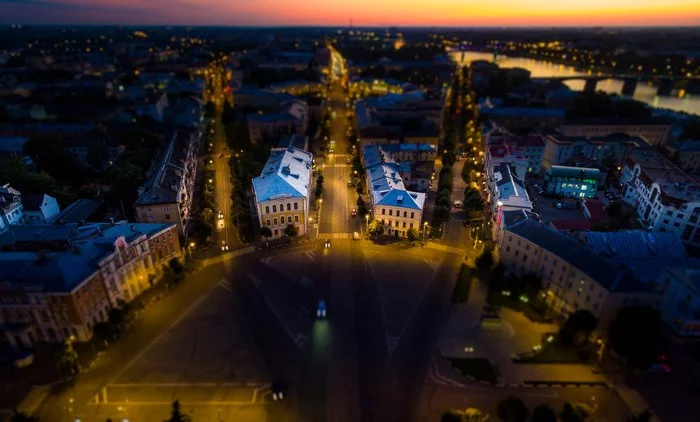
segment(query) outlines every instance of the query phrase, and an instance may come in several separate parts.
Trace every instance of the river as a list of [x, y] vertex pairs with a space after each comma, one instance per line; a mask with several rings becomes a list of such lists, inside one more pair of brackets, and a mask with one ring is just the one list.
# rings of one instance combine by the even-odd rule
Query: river
[[[671, 96], [656, 96], [657, 88], [649, 83], [639, 82], [636, 88], [633, 98], [657, 108], [679, 111], [700, 115], [700, 95], [691, 95], [677, 90], [673, 91]], [[588, 75], [571, 66], [558, 64], [529, 58], [499, 56], [497, 62], [498, 66], [507, 68], [516, 67], [529, 70], [533, 78], [568, 76], [583, 76]], [[609, 79], [598, 82], [597, 89], [609, 93], [620, 94], [623, 86], [623, 81]], [[493, 55], [489, 53], [473, 52], [465, 52], [464, 62], [470, 62], [477, 60], [493, 61]], [[581, 80], [564, 81], [573, 90], [582, 91], [585, 83]], [[461, 58], [461, 53], [451, 53], [453, 59], [459, 62]]]

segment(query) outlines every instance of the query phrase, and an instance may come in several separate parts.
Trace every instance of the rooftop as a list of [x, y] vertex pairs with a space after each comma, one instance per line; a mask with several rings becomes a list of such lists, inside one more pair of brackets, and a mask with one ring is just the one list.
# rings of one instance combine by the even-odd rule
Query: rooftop
[[273, 150], [264, 167], [261, 175], [253, 179], [253, 187], [258, 203], [281, 198], [307, 198], [311, 180], [312, 154], [296, 148], [291, 147], [285, 150]]
[[562, 125], [565, 126], [575, 125], [598, 126], [649, 126], [668, 125], [668, 122], [664, 119], [659, 117], [645, 118], [628, 118], [606, 117], [601, 118], [579, 119], [569, 119]]
[[193, 147], [194, 137], [192, 133], [188, 131], [181, 130], [173, 133], [169, 141], [160, 152], [155, 164], [149, 171], [147, 175], [147, 180], [141, 189], [136, 204], [142, 205], [179, 202], [179, 194], [183, 178], [183, 173], [187, 171], [184, 167], [189, 153], [188, 151]]
[[552, 253], [587, 275], [610, 291], [634, 290], [644, 287], [635, 282], [633, 277], [606, 259], [602, 258], [590, 247], [558, 232], [540, 223], [528, 219], [505, 230], [523, 238]]
[[397, 144], [385, 144], [380, 146], [381, 150], [385, 152], [435, 152], [438, 148], [434, 145], [427, 144], [407, 143], [401, 143]]
[[89, 221], [91, 216], [95, 214], [104, 203], [101, 201], [96, 201], [82, 198], [75, 201], [70, 204], [56, 216], [54, 220], [69, 223], [78, 223], [81, 221]]
[[149, 237], [161, 232], [173, 226], [169, 224], [160, 224], [142, 223], [136, 224], [120, 223], [114, 224], [107, 223], [81, 226], [77, 224], [69, 224], [23, 225], [11, 226], [0, 235], [0, 284], [23, 288], [47, 291], [70, 291], [97, 270], [98, 263], [116, 250], [115, 241], [122, 236], [128, 242], [145, 235]]
[[497, 192], [494, 193], [498, 199], [504, 199], [512, 197], [521, 197], [529, 201], [529, 199], [523, 182], [517, 177], [515, 167], [507, 163], [501, 163], [493, 167], [493, 174], [494, 182], [497, 187]]
[[502, 107], [498, 108], [492, 108], [486, 112], [493, 118], [506, 117], [536, 117], [559, 118], [563, 119], [566, 114], [566, 110], [562, 108], [540, 108], [518, 107]]
[[684, 264], [688, 258], [684, 247], [678, 234], [674, 232], [649, 232], [642, 230], [629, 230], [614, 232], [597, 232], [593, 231], [586, 234], [586, 242], [597, 254], [622, 265], [633, 273], [638, 280], [646, 282], [658, 282], [660, 276], [666, 267]]
[[693, 201], [700, 201], [700, 185], [695, 179], [678, 168], [669, 160], [656, 150], [650, 149], [635, 149], [628, 154], [627, 166], [631, 168], [638, 164], [641, 170], [639, 176], [648, 186], [653, 183], [657, 183], [661, 189], [662, 198], [669, 199], [675, 199], [674, 203]]
[[597, 199], [585, 199], [583, 203], [583, 207], [587, 209], [590, 216], [589, 220], [593, 220], [594, 222], [598, 222], [603, 221], [607, 218], [607, 214], [605, 210], [604, 206], [601, 200]]
[[700, 152], [700, 140], [689, 140], [685, 141], [679, 141], [666, 145], [667, 148], [673, 150], [680, 152], [687, 152], [691, 153]]
[[554, 165], [545, 172], [552, 177], [561, 177], [583, 179], [598, 179], [600, 172], [598, 169], [590, 168], [573, 167], [563, 166], [558, 166]]

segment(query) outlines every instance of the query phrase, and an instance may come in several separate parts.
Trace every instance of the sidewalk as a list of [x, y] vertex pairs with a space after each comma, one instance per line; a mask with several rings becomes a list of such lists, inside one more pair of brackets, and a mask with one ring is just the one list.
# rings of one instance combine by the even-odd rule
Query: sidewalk
[[551, 324], [540, 324], [531, 322], [521, 314], [504, 307], [501, 312], [502, 327], [489, 329], [481, 326], [480, 319], [486, 301], [487, 286], [477, 278], [473, 276], [468, 303], [452, 305], [448, 325], [443, 328], [439, 345], [441, 355], [446, 358], [486, 358], [491, 362], [500, 384], [519, 385], [532, 382], [575, 383], [606, 382], [605, 376], [598, 374], [594, 374], [590, 365], [582, 364], [517, 364], [512, 361], [512, 356], [516, 353], [531, 350], [532, 346], [540, 344], [543, 333], [556, 331], [557, 327]]

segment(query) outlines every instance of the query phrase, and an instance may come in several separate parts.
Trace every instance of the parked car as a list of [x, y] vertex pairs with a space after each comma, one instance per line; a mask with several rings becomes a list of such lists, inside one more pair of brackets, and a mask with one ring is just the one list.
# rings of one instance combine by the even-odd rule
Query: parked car
[[351, 213], [351, 217], [353, 217], [353, 218], [357, 216], [357, 211], [356, 209], [352, 209], [350, 215]]
[[224, 217], [224, 215], [222, 211], [219, 211], [218, 215], [218, 219], [223, 219]]
[[457, 208], [462, 208], [462, 202], [460, 201], [455, 201], [454, 203], [454, 207]]
[[271, 386], [272, 390], [272, 396], [274, 401], [278, 401], [283, 400], [285, 399], [286, 391], [286, 386], [282, 383], [278, 381], [274, 381]]
[[351, 162], [352, 161], [348, 158], [347, 160], [346, 158], [346, 164], [350, 164]]

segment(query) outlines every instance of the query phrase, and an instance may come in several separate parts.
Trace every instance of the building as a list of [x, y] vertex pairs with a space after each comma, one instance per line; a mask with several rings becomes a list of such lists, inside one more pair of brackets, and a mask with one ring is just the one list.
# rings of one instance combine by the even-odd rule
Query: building
[[371, 213], [374, 219], [382, 221], [385, 234], [396, 236], [406, 237], [408, 230], [413, 229], [420, 233], [424, 203], [425, 205], [426, 193], [408, 191], [401, 176], [401, 165], [395, 161], [383, 155], [382, 151], [375, 145], [368, 145], [363, 150], [363, 159], [366, 170], [367, 191], [370, 195], [371, 204]]
[[672, 161], [678, 165], [678, 167], [685, 171], [693, 173], [700, 173], [700, 140], [695, 140], [693, 141], [679, 141], [666, 145], [666, 149], [671, 157]]
[[604, 137], [609, 135], [622, 133], [632, 137], [638, 137], [644, 139], [649, 145], [656, 146], [664, 146], [670, 138], [672, 127], [664, 120], [660, 118], [636, 119], [606, 118], [599, 119], [575, 120], [568, 121], [559, 127], [559, 131], [562, 135], [570, 137], [578, 137], [591, 138]]
[[600, 162], [593, 159], [589, 158], [582, 154], [570, 158], [561, 163], [562, 166], [583, 168], [596, 169], [599, 171], [598, 180], [598, 186], [605, 186], [606, 181], [609, 170], [609, 168], [604, 165]]
[[191, 217], [192, 202], [197, 169], [197, 153], [199, 146], [199, 135], [194, 132], [180, 130], [173, 133], [167, 141], [158, 156], [155, 163], [148, 171], [145, 184], [139, 188], [138, 198], [135, 204], [136, 217], [138, 222], [163, 223], [175, 223], [180, 233], [186, 233], [188, 224]]
[[14, 189], [8, 184], [0, 186], [0, 229], [9, 225], [20, 224], [23, 222], [24, 213], [23, 212], [23, 206], [21, 198], [21, 193], [15, 189]]
[[286, 150], [290, 148], [298, 149], [304, 151], [308, 151], [309, 141], [309, 137], [302, 135], [284, 135], [280, 140], [276, 148], [274, 149], [281, 150]]
[[392, 160], [399, 162], [405, 162], [434, 161], [437, 157], [437, 146], [435, 145], [415, 143], [402, 143], [398, 144], [384, 144], [379, 147], [384, 155]]
[[660, 153], [652, 149], [639, 149], [631, 152], [628, 157], [621, 172], [620, 181], [622, 185], [622, 199], [636, 209], [640, 221], [648, 228], [655, 231], [671, 231], [677, 233], [685, 244], [694, 247], [700, 247], [700, 182], [682, 171]]
[[675, 335], [692, 340], [700, 339], [700, 271], [696, 265], [694, 269], [688, 266], [680, 267], [674, 267], [668, 266], [661, 278], [662, 294], [659, 309], [662, 319]]
[[601, 200], [593, 198], [594, 199], [584, 199], [582, 206], [583, 214], [586, 219], [591, 225], [602, 224], [606, 222], [608, 217], [604, 206]]
[[544, 154], [544, 150], [545, 142], [543, 136], [536, 134], [525, 136], [512, 136], [509, 141], [515, 144], [521, 155], [525, 157], [528, 161], [527, 172], [529, 174], [537, 174], [541, 171]]
[[29, 347], [38, 341], [59, 342], [72, 337], [78, 341], [86, 341], [91, 338], [94, 325], [108, 319], [109, 311], [124, 302], [128, 303], [151, 286], [171, 259], [182, 256], [177, 230], [174, 224], [131, 224], [123, 222], [84, 225], [73, 224], [20, 225], [11, 227], [0, 234], [0, 325], [3, 337], [14, 347]]
[[623, 134], [613, 134], [597, 137], [572, 137], [559, 134], [551, 134], [546, 136], [543, 160], [543, 168], [547, 169], [554, 165], [560, 165], [570, 159], [584, 157], [597, 162], [617, 165], [623, 162], [631, 150], [638, 148], [649, 148], [649, 144], [644, 139]]
[[543, 185], [543, 189], [550, 194], [564, 197], [579, 198], [594, 198], [597, 194], [597, 189], [599, 177], [598, 169], [558, 166], [552, 166], [545, 172]]
[[60, 208], [56, 199], [46, 194], [29, 194], [22, 196], [22, 201], [24, 217], [24, 222], [27, 224], [39, 224], [52, 221], [60, 214]]
[[565, 120], [566, 110], [562, 108], [540, 108], [518, 107], [498, 107], [494, 108], [482, 108], [481, 112], [499, 125], [509, 130], [533, 129], [538, 128], [555, 129], [561, 125]]
[[104, 210], [105, 206], [104, 202], [81, 198], [66, 206], [52, 221], [63, 223], [98, 222], [104, 220]]
[[488, 201], [491, 207], [492, 215], [497, 219], [499, 213], [504, 211], [517, 210], [532, 211], [532, 204], [527, 193], [523, 180], [517, 176], [515, 166], [504, 162], [493, 167], [492, 171], [487, 180], [489, 190]]
[[579, 309], [587, 309], [598, 319], [600, 328], [604, 330], [612, 321], [621, 307], [636, 304], [645, 304], [654, 305], [658, 297], [655, 285], [640, 282], [629, 272], [599, 255], [589, 246], [531, 219], [523, 219], [505, 228], [497, 243], [500, 261], [508, 272], [519, 276], [533, 274], [541, 278], [546, 302], [556, 313], [566, 317]]
[[272, 139], [277, 140], [282, 134], [290, 134], [305, 135], [307, 128], [309, 115], [308, 106], [304, 101], [296, 100], [285, 104], [283, 111], [279, 113], [263, 114], [247, 114], [248, 131], [251, 142], [256, 143], [262, 140]]
[[284, 230], [289, 224], [297, 227], [299, 235], [307, 235], [309, 231], [309, 204], [312, 175], [313, 158], [311, 153], [292, 147], [285, 150], [272, 150], [260, 176], [254, 178], [252, 182], [258, 218], [261, 226], [270, 228], [273, 238], [278, 238], [284, 236]]

